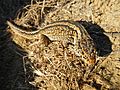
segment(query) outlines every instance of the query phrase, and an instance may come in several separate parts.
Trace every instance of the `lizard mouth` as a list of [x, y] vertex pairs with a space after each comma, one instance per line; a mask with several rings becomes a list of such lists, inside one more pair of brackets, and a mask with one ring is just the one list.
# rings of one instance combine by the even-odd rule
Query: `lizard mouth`
[[85, 52], [84, 51], [84, 55], [83, 53], [84, 57], [86, 57], [86, 63], [91, 64], [89, 65], [95, 64], [96, 60], [96, 53], [94, 52], [92, 52], [89, 54]]
[[91, 64], [95, 64], [96, 60], [95, 56], [91, 56], [89, 60], [90, 65]]

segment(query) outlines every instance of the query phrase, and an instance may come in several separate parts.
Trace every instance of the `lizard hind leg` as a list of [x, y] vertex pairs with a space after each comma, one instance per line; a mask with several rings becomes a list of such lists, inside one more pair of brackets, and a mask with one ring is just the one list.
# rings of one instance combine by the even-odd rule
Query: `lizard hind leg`
[[46, 47], [52, 42], [46, 35], [42, 34], [40, 34], [39, 37], [39, 39], [35, 40], [35, 42], [34, 43], [30, 45], [30, 47], [35, 45], [39, 45], [39, 47]]
[[42, 46], [48, 46], [52, 41], [45, 35], [44, 34], [40, 34], [40, 39], [39, 37], [40, 43]]

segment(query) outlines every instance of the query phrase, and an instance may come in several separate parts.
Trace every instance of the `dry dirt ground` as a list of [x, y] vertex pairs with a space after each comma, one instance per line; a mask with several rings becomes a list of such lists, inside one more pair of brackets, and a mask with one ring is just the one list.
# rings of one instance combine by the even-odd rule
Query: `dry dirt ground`
[[[102, 31], [109, 32], [120, 32], [120, 0], [37, 0], [37, 2], [34, 0], [1, 0], [0, 3], [0, 90], [120, 90], [120, 42], [115, 43], [113, 42], [111, 43], [108, 37], [103, 34], [99, 35], [89, 33], [92, 31], [99, 32], [97, 31], [104, 32]], [[64, 47], [60, 41], [53, 42], [47, 47], [42, 47], [39, 43], [35, 43], [35, 41], [30, 41], [23, 38], [13, 33], [6, 32], [7, 28], [6, 20], [10, 19], [14, 20], [17, 24], [28, 27], [34, 26], [36, 28], [43, 27], [48, 24], [55, 21], [64, 20], [70, 20], [77, 21], [83, 25], [93, 39], [98, 53], [98, 61], [90, 71], [90, 75], [84, 74], [89, 70], [89, 66], [85, 65], [80, 57], [76, 57], [73, 53], [68, 50], [65, 50]]]

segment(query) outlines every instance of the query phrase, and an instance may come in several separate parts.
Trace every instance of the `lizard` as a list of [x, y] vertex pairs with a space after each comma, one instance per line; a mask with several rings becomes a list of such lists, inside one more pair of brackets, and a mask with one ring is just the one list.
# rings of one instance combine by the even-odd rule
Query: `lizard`
[[84, 27], [80, 24], [78, 22], [66, 20], [62, 20], [64, 21], [60, 21], [54, 22], [40, 29], [33, 31], [32, 29], [28, 28], [23, 28], [20, 26], [16, 24], [12, 21], [7, 21], [7, 23], [11, 29], [12, 31], [21, 36], [28, 39], [37, 39], [41, 38], [42, 35], [42, 40], [46, 40], [44, 39], [44, 35], [46, 38], [46, 36], [52, 41], [56, 40], [60, 40], [64, 42], [62, 43], [65, 43], [65, 45], [69, 43], [75, 46], [74, 47], [74, 48], [77, 53], [77, 55], [81, 55], [82, 53], [82, 57], [85, 58], [86, 62], [88, 62], [90, 64], [94, 64], [96, 61], [96, 51], [94, 43], [92, 39]]

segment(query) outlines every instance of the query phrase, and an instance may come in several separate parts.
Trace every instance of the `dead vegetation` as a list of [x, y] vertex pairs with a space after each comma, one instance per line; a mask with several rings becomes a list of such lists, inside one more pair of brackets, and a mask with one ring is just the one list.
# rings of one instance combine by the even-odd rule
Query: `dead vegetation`
[[[69, 51], [69, 49], [65, 48], [62, 44], [62, 42], [57, 41], [53, 42], [46, 47], [40, 45], [40, 42], [35, 40], [28, 40], [24, 38], [17, 35], [9, 30], [12, 34], [11, 39], [17, 44], [15, 47], [14, 43], [10, 43], [10, 47], [14, 47], [15, 51], [14, 53], [20, 54], [23, 58], [22, 57], [24, 69], [24, 71], [19, 72], [25, 72], [26, 80], [29, 84], [33, 85], [38, 90], [70, 90], [68, 89], [75, 90], [105, 90], [114, 89], [112, 90], [120, 89], [120, 79], [119, 62], [120, 58], [119, 55], [120, 51], [119, 50], [120, 46], [119, 44], [115, 46], [115, 51], [111, 53], [108, 57], [106, 55], [106, 59], [102, 58], [102, 57], [98, 60], [102, 62], [103, 63], [94, 64], [96, 65], [92, 66], [94, 70], [92, 70], [91, 66], [85, 64], [81, 57], [79, 57], [75, 56], [74, 52]], [[30, 5], [26, 5], [23, 9], [21, 9], [14, 20], [18, 25], [24, 26], [29, 28], [33, 27], [38, 29], [45, 26], [50, 23], [55, 21], [62, 20], [86, 21], [85, 27], [91, 29], [89, 30], [95, 29], [99, 30], [99, 28], [93, 27], [95, 22], [96, 23], [107, 32], [116, 32], [114, 31], [120, 32], [119, 30], [120, 26], [119, 18], [120, 14], [119, 8], [120, 4], [119, 0], [108, 0], [104, 1], [104, 0], [99, 1], [93, 0], [82, 0], [44, 0], [38, 1], [32, 0]], [[15, 88], [15, 90], [23, 89], [33, 90], [33, 87], [28, 86], [24, 86], [21, 82], [24, 79], [22, 78], [21, 77], [21, 81], [17, 81], [13, 84], [12, 89]], [[25, 50], [27, 52], [26, 56], [24, 56], [20, 53], [15, 50], [19, 47], [17, 46], [22, 47], [22, 48], [21, 52]], [[94, 23], [93, 24], [88, 24], [88, 22]], [[97, 36], [95, 35], [96, 37], [94, 37], [97, 41]], [[99, 67], [93, 67], [97, 65]], [[20, 83], [20, 85], [16, 84]]]

